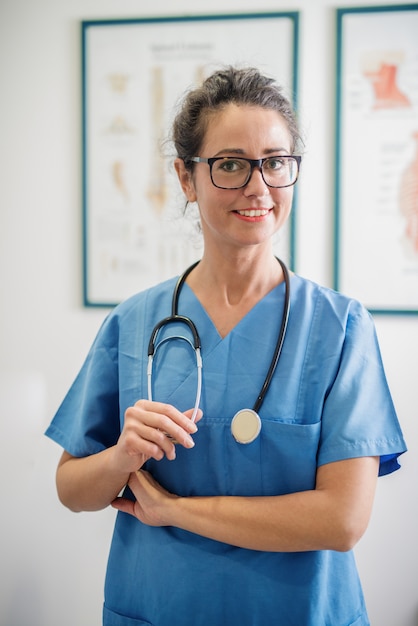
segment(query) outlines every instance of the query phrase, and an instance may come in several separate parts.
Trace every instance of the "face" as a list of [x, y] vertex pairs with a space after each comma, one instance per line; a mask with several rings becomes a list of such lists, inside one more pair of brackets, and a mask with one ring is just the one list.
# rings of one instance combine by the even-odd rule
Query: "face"
[[[264, 182], [259, 169], [255, 168], [249, 181], [244, 188], [229, 190], [216, 188], [211, 182], [209, 165], [205, 163], [195, 163], [192, 174], [186, 170], [182, 161], [178, 159], [175, 164], [182, 188], [189, 202], [198, 202], [205, 246], [212, 241], [223, 246], [227, 245], [238, 247], [260, 245], [270, 245], [272, 235], [282, 227], [290, 213], [293, 195], [293, 187], [281, 188], [270, 188]], [[285, 121], [280, 114], [275, 111], [253, 106], [238, 106], [230, 103], [224, 110], [213, 114], [210, 118], [203, 144], [198, 157], [237, 156], [257, 159], [269, 156], [291, 154], [292, 140]]]

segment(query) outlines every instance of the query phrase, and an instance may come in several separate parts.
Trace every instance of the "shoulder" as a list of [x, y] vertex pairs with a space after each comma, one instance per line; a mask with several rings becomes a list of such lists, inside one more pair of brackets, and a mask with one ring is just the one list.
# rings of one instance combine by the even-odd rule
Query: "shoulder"
[[373, 318], [370, 313], [362, 303], [355, 299], [332, 289], [318, 284], [294, 274], [292, 281], [291, 310], [294, 322], [301, 327], [309, 328], [310, 332], [314, 332], [325, 340], [338, 343], [343, 342], [350, 338], [365, 341], [372, 340], [374, 343], [376, 332]]
[[304, 311], [311, 315], [320, 315], [325, 316], [327, 320], [335, 319], [342, 323], [346, 322], [350, 319], [359, 318], [371, 320], [371, 315], [361, 302], [355, 299], [346, 295], [295, 274], [292, 278], [292, 302], [296, 310], [302, 315]]
[[112, 344], [115, 336], [123, 332], [129, 332], [129, 329], [136, 328], [148, 318], [154, 319], [156, 315], [162, 317], [169, 315], [171, 310], [171, 303], [173, 291], [178, 277], [174, 277], [147, 289], [137, 293], [123, 301], [108, 313], [103, 323], [99, 334], [105, 342], [107, 336]]
[[167, 280], [131, 296], [120, 304], [116, 306], [112, 313], [115, 316], [119, 318], [123, 318], [149, 307], [160, 306], [162, 302], [164, 306], [166, 303], [171, 304], [172, 295], [178, 277], [173, 277]]

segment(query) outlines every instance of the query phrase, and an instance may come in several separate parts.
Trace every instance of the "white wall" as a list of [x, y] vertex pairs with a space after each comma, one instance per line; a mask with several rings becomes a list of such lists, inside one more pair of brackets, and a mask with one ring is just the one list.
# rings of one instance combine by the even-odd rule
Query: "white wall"
[[[341, 1], [301, 0], [297, 2], [241, 0], [199, 2], [192, 0], [117, 0], [0, 0], [0, 166], [1, 341], [0, 360], [0, 477], [1, 489], [0, 624], [8, 626], [97, 626], [101, 623], [102, 586], [114, 515], [112, 511], [74, 515], [57, 503], [53, 477], [60, 450], [42, 434], [77, 371], [103, 317], [104, 310], [85, 310], [81, 304], [80, 50], [79, 23], [81, 19], [218, 12], [240, 12], [261, 10], [301, 10], [299, 99], [303, 122], [308, 135], [308, 153], [300, 186], [297, 243], [297, 272], [326, 284], [331, 284], [332, 261], [332, 167], [333, 157], [334, 11]], [[417, 410], [418, 404], [418, 317], [377, 317], [376, 322], [391, 387], [410, 450], [403, 460], [403, 471], [380, 480], [372, 524], [356, 550], [373, 626], [416, 626], [418, 622], [418, 508], [417, 504], [418, 442]]]

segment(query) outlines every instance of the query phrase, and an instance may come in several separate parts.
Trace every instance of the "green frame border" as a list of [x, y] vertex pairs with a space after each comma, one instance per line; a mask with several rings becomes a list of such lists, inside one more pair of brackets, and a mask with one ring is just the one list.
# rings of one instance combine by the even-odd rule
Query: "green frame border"
[[[366, 6], [339, 8], [336, 11], [336, 96], [335, 105], [336, 109], [335, 124], [335, 162], [336, 166], [335, 173], [334, 212], [334, 281], [333, 279], [334, 289], [338, 290], [340, 285], [340, 262], [339, 257], [341, 233], [340, 214], [340, 193], [341, 181], [340, 177], [341, 165], [341, 151], [342, 147], [341, 132], [342, 107], [341, 102], [342, 80], [343, 53], [342, 46], [343, 41], [342, 32], [343, 17], [348, 14], [394, 12], [411, 11], [418, 11], [418, 4], [413, 4], [387, 5]], [[418, 309], [381, 309], [369, 308], [370, 312], [374, 314], [417, 315]]]
[[[81, 54], [82, 106], [82, 225], [83, 232], [82, 237], [83, 262], [82, 266], [83, 280], [83, 303], [85, 307], [113, 308], [117, 303], [105, 302], [90, 302], [89, 297], [88, 272], [88, 221], [87, 182], [88, 178], [87, 155], [87, 83], [88, 79], [87, 72], [87, 35], [90, 28], [96, 26], [106, 26], [138, 24], [150, 24], [170, 22], [203, 21], [212, 21], [246, 19], [286, 18], [291, 20], [293, 27], [293, 44], [291, 53], [292, 57], [293, 71], [292, 94], [293, 98], [292, 105], [297, 109], [298, 86], [299, 44], [299, 12], [294, 10], [289, 12], [270, 12], [254, 13], [171, 16], [139, 18], [104, 19], [85, 20], [81, 21]], [[293, 208], [291, 213], [289, 239], [290, 268], [295, 269], [296, 250], [296, 222], [297, 190], [295, 189]]]

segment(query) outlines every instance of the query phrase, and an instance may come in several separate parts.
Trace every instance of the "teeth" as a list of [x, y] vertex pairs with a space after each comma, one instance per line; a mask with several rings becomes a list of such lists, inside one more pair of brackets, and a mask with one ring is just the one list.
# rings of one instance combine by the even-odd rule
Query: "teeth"
[[257, 217], [267, 215], [269, 211], [266, 209], [261, 210], [261, 209], [254, 209], [250, 210], [246, 210], [238, 211], [239, 214], [243, 216], [250, 217]]

